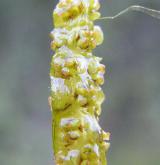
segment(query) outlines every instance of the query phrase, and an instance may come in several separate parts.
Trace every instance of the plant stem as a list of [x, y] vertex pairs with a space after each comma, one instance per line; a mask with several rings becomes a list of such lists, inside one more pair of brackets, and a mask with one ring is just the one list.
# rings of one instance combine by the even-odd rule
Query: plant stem
[[49, 102], [51, 107], [53, 120], [52, 118], [53, 145], [54, 155], [56, 165], [107, 165], [106, 156], [106, 152], [109, 147], [109, 138], [110, 134], [103, 131], [98, 123], [98, 119], [101, 112], [101, 105], [104, 99], [104, 95], [100, 86], [103, 84], [104, 80], [105, 65], [100, 64], [101, 58], [97, 57], [92, 54], [92, 50], [103, 42], [103, 33], [100, 27], [94, 25], [94, 21], [100, 17], [98, 10], [100, 6], [98, 0], [60, 0], [53, 13], [54, 25], [54, 29], [51, 33], [52, 42], [51, 43], [51, 47], [55, 52], [54, 56], [52, 57], [50, 73], [51, 83], [51, 95], [49, 98]]

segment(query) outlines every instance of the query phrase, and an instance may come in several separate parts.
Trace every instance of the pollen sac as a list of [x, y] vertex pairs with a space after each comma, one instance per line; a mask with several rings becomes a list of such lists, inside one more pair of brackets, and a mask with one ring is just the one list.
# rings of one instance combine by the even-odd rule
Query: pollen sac
[[54, 28], [50, 34], [51, 40], [51, 49], [56, 53], [52, 56], [50, 73], [51, 85], [51, 95], [49, 98], [49, 104], [52, 111], [52, 125], [53, 143], [54, 157], [56, 165], [106, 165], [106, 153], [110, 145], [109, 141], [110, 137], [110, 134], [103, 131], [98, 122], [101, 111], [101, 105], [103, 102], [105, 97], [101, 86], [104, 82], [105, 66], [101, 62], [102, 59], [93, 55], [92, 50], [103, 42], [103, 33], [100, 27], [94, 24], [94, 20], [98, 19], [100, 16], [99, 10], [100, 4], [98, 0], [60, 0], [53, 12]]
[[103, 33], [100, 27], [99, 26], [95, 26], [92, 28], [89, 26], [81, 26], [70, 30], [68, 30], [64, 28], [58, 28], [53, 30], [50, 34], [51, 37], [53, 41], [51, 43], [51, 49], [54, 50], [55, 50], [63, 46], [64, 45], [68, 46], [68, 47], [73, 49], [87, 50], [91, 50], [95, 48], [96, 46], [100, 45], [103, 41]]
[[69, 21], [75, 20], [77, 17], [81, 17], [81, 16], [85, 15], [88, 19], [93, 21], [99, 18], [100, 17], [100, 13], [96, 11], [99, 9], [100, 5], [98, 0], [60, 0], [59, 4], [57, 5], [55, 10], [53, 12], [54, 23], [55, 27], [64, 27], [69, 26]]
[[68, 131], [75, 130], [79, 130], [77, 129], [81, 127], [81, 123], [80, 119], [74, 118], [64, 118], [62, 119], [61, 120], [61, 124], [60, 124], [62, 128], [63, 126], [63, 129]]
[[70, 19], [74, 19], [82, 13], [83, 9], [83, 4], [81, 0], [61, 0], [54, 11], [53, 13], [54, 23], [54, 24], [57, 28], [57, 26], [62, 27], [66, 26], [66, 24]]

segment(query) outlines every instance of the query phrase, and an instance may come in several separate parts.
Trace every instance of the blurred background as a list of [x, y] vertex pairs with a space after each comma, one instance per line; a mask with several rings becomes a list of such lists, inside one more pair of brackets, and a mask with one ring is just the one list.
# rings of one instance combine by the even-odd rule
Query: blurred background
[[[48, 105], [49, 86], [50, 86], [49, 74], [50, 62], [52, 53], [50, 49], [50, 42], [49, 33], [52, 29], [52, 11], [57, 1], [51, 0], [0, 0], [0, 165], [53, 165], [52, 157], [51, 126], [51, 114]], [[103, 57], [103, 62], [107, 67], [107, 71], [103, 88], [106, 95], [106, 100], [103, 104], [103, 109], [100, 122], [103, 128], [112, 133], [110, 150], [108, 154], [108, 165], [160, 165], [160, 21], [138, 12], [130, 12], [113, 21], [103, 20], [95, 22], [103, 28], [105, 36], [105, 42], [94, 51], [95, 55]], [[160, 10], [160, 0], [101, 0], [101, 12], [103, 16], [111, 16], [131, 5], [141, 5]]]

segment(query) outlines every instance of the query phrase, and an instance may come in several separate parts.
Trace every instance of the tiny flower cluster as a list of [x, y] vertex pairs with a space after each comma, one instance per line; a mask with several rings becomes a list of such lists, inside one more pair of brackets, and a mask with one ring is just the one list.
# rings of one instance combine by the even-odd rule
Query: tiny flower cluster
[[53, 13], [54, 23], [55, 28], [50, 35], [52, 39], [51, 45], [51, 49], [55, 51], [53, 58], [52, 56], [50, 75], [51, 81], [51, 96], [49, 100], [53, 116], [53, 146], [56, 165], [106, 165], [106, 152], [110, 146], [109, 139], [110, 134], [103, 131], [98, 122], [101, 111], [101, 105], [104, 99], [104, 94], [100, 86], [104, 83], [105, 66], [100, 63], [101, 58], [97, 57], [92, 54], [92, 50], [103, 42], [103, 33], [100, 27], [95, 25], [93, 21], [100, 17], [100, 13], [98, 11], [100, 5], [98, 0], [60, 0]]

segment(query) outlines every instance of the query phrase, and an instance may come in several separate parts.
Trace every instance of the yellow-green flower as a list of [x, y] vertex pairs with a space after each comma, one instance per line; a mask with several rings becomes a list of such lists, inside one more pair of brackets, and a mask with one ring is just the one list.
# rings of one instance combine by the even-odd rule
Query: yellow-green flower
[[99, 26], [95, 26], [93, 21], [100, 17], [100, 13], [98, 11], [100, 5], [98, 0], [60, 0], [53, 13], [54, 24], [55, 28], [51, 33], [52, 42], [51, 43], [51, 47], [55, 52], [54, 56], [52, 57], [50, 75], [51, 81], [51, 97], [48, 99], [51, 107], [53, 119], [52, 121], [53, 137], [53, 146], [56, 165], [107, 165], [106, 156], [106, 152], [109, 147], [109, 133], [104, 132], [98, 123], [98, 119], [101, 112], [101, 105], [104, 99], [104, 95], [100, 85], [102, 85], [104, 81], [103, 77], [105, 70], [105, 66], [100, 63], [101, 59], [93, 55], [92, 51], [95, 47], [103, 42], [103, 32]]

